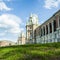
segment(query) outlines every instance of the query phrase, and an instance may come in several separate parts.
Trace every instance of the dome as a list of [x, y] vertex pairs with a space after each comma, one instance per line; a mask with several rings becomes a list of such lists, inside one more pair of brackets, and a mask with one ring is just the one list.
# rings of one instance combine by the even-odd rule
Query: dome
[[35, 14], [31, 14], [28, 21], [27, 20], [27, 25], [36, 24], [38, 24], [38, 16]]

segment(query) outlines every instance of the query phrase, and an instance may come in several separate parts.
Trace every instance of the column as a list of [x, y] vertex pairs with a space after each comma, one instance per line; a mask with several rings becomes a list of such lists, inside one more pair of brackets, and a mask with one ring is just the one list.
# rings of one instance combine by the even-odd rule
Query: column
[[54, 42], [54, 38], [53, 40], [54, 36], [54, 25], [52, 20], [52, 42]]
[[46, 24], [45, 26], [45, 44], [46, 42]]
[[43, 29], [43, 44], [45, 42], [44, 39], [44, 26]]
[[54, 32], [54, 28], [53, 21], [52, 22], [52, 34]]
[[60, 22], [59, 19], [60, 21], [60, 16], [58, 16], [58, 42], [60, 42]]
[[42, 29], [42, 43], [44, 43], [43, 40], [43, 26]]
[[50, 34], [50, 27], [48, 22], [48, 43], [49, 41], [49, 36], [50, 38], [49, 32]]
[[41, 44], [42, 42], [42, 27], [41, 29]]
[[59, 16], [57, 16], [57, 21], [58, 25], [57, 32], [57, 43], [59, 39]]
[[59, 15], [58, 17], [58, 29], [59, 27]]
[[50, 32], [50, 27], [48, 22], [48, 35]]
[[46, 34], [46, 24], [45, 26], [45, 36]]
[[40, 44], [41, 42], [41, 28], [40, 30]]

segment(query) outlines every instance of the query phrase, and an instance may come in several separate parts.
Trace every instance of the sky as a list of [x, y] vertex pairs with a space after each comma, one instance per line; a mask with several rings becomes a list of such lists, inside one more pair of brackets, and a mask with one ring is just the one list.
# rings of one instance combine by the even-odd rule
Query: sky
[[29, 17], [31, 13], [34, 14], [38, 15], [39, 23], [40, 24], [41, 24], [45, 21], [49, 19], [52, 15], [60, 9], [60, 0], [0, 0], [0, 40], [7, 40], [16, 42], [17, 41], [19, 36], [22, 31], [25, 32], [26, 30], [25, 31], [26, 27], [25, 29], [27, 18], [29, 18]]

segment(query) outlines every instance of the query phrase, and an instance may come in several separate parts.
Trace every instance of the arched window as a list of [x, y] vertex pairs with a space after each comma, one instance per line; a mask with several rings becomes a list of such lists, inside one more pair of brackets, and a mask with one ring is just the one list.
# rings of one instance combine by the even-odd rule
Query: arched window
[[52, 33], [52, 25], [53, 24], [49, 23], [50, 29], [50, 33]]
[[43, 27], [44, 34], [42, 35], [45, 35], [45, 27]]
[[56, 21], [55, 19], [53, 23], [54, 29], [55, 32], [56, 30]]
[[46, 34], [48, 34], [48, 26], [46, 24]]
[[41, 29], [41, 37], [42, 35], [42, 27]]

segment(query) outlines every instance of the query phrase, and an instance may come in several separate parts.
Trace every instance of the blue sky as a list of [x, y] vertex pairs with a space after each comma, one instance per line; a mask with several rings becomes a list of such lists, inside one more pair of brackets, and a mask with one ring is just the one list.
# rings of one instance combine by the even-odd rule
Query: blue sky
[[19, 35], [21, 31], [24, 31], [25, 33], [25, 27], [27, 19], [27, 17], [28, 19], [31, 13], [36, 14], [38, 15], [39, 19], [39, 24], [41, 24], [48, 19], [57, 11], [60, 9], [60, 0], [0, 0], [0, 40], [4, 40], [17, 41]]

